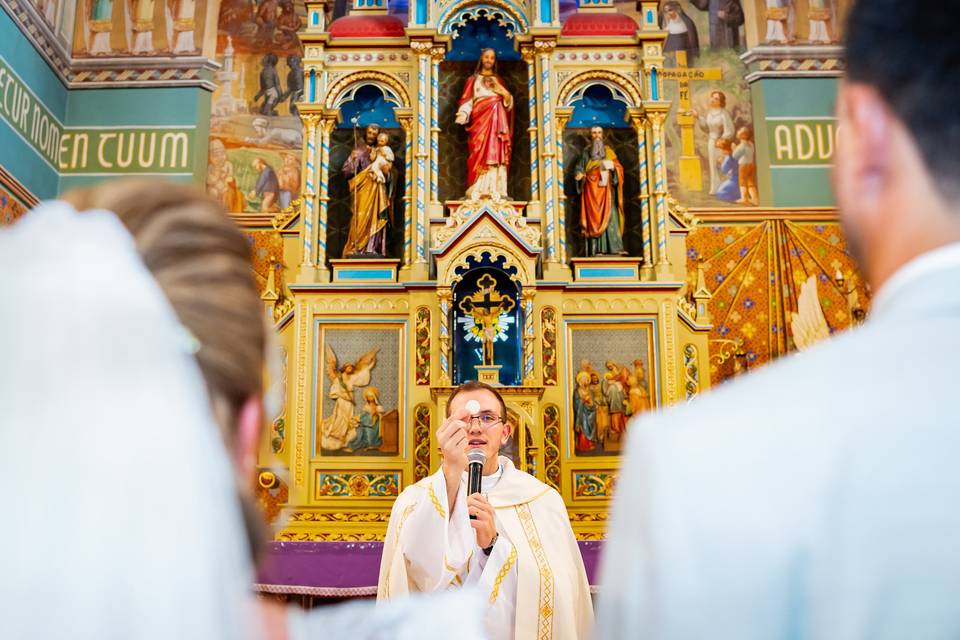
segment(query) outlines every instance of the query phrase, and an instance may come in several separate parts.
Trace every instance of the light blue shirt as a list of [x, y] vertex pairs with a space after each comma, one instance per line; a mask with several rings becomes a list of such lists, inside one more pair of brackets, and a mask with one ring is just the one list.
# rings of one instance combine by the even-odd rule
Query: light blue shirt
[[960, 358], [960, 243], [924, 255], [894, 275], [877, 296], [871, 317], [863, 327], [784, 359], [667, 412], [633, 421], [604, 559], [599, 599], [598, 638], [822, 639], [827, 640], [904, 638], [930, 640], [960, 638], [960, 422], [957, 375]]

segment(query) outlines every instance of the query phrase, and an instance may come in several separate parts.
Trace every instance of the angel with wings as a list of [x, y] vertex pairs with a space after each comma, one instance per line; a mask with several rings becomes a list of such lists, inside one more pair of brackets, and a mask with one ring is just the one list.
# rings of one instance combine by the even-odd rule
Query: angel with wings
[[340, 450], [353, 440], [356, 435], [359, 418], [356, 414], [356, 390], [368, 385], [371, 380], [371, 371], [376, 364], [376, 355], [379, 349], [378, 347], [364, 354], [354, 363], [347, 363], [338, 367], [337, 358], [331, 347], [326, 344], [325, 349], [326, 372], [330, 382], [328, 397], [334, 401], [334, 408], [331, 414], [323, 420], [321, 427], [321, 448], [327, 450]]

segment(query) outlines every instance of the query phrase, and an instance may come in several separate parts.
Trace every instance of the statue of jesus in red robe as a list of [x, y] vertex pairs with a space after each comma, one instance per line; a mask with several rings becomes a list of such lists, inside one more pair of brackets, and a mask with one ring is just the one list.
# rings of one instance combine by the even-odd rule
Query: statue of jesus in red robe
[[468, 155], [467, 198], [473, 200], [488, 197], [496, 201], [507, 199], [507, 177], [511, 156], [513, 131], [514, 101], [503, 80], [496, 72], [496, 52], [492, 49], [485, 49], [481, 53], [476, 72], [467, 81], [460, 99], [456, 120], [458, 124], [467, 125], [468, 137]]

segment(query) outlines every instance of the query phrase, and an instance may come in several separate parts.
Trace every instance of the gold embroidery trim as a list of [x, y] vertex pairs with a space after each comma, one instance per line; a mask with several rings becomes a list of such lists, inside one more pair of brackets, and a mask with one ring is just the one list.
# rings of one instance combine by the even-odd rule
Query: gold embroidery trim
[[554, 608], [554, 575], [544, 552], [542, 542], [528, 504], [516, 505], [517, 513], [532, 552], [537, 563], [540, 580], [538, 619], [538, 637], [542, 640], [550, 640], [552, 636], [552, 619]]
[[490, 596], [490, 603], [494, 604], [498, 596], [501, 585], [503, 581], [508, 574], [515, 563], [517, 558], [516, 548], [512, 546], [511, 551], [506, 561], [500, 569], [495, 579]]
[[427, 487], [430, 498], [436, 511], [441, 517], [442, 519], [446, 519], [446, 514], [435, 492], [431, 483]]
[[[455, 574], [459, 573], [457, 569], [451, 566], [448, 561], [446, 556], [444, 556], [444, 561], [445, 569], [450, 572]], [[466, 564], [466, 572], [469, 576], [470, 568], [470, 564], [473, 555], [473, 551], [471, 551], [467, 559]]]

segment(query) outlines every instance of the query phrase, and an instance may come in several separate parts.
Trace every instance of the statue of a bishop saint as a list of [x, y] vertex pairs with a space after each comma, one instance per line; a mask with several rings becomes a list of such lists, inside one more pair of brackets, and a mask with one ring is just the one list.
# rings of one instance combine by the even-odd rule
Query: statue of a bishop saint
[[[503, 399], [494, 387], [471, 380], [453, 391], [447, 407], [447, 417], [436, 434], [444, 459], [440, 470], [405, 489], [397, 499], [391, 513], [380, 571], [378, 600], [398, 599], [411, 592], [437, 592], [467, 586], [480, 591], [488, 604], [484, 621], [487, 637], [494, 639], [548, 638], [555, 640], [588, 638], [593, 620], [591, 597], [584, 567], [563, 500], [555, 490], [515, 467], [509, 458], [497, 455], [512, 433]], [[486, 455], [480, 492], [467, 496], [467, 450], [481, 448]]]

